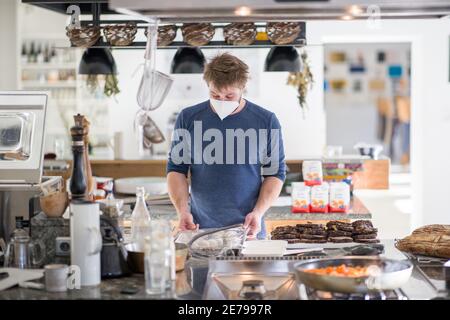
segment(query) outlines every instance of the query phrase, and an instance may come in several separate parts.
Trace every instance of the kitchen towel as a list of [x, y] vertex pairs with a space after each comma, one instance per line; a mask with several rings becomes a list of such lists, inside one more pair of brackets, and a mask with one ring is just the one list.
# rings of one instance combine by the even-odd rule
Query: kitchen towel
[[29, 269], [7, 268], [0, 268], [0, 273], [6, 272], [10, 275], [6, 278], [0, 280], [0, 291], [13, 287], [17, 285], [22, 282], [35, 280], [39, 279], [43, 277], [44, 273], [43, 269]]

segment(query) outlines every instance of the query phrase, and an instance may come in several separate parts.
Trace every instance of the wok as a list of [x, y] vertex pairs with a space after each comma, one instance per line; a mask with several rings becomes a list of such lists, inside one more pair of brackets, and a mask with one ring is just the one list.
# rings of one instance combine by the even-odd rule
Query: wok
[[[397, 260], [363, 256], [352, 256], [339, 258], [319, 259], [306, 262], [301, 262], [294, 265], [297, 283], [318, 290], [330, 292], [351, 293], [364, 293], [376, 291], [394, 290], [403, 286], [410, 278], [413, 268], [413, 264], [407, 260]], [[340, 276], [322, 275], [306, 272], [309, 269], [323, 268], [333, 266], [338, 266], [343, 264], [354, 267], [359, 266], [369, 267], [370, 266], [375, 266], [369, 269], [370, 276], [358, 277], [350, 277]]]

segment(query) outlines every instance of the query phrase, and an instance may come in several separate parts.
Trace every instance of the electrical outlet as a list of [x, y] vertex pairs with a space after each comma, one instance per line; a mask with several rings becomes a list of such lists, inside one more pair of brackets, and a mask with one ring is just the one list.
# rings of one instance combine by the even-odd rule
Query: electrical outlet
[[70, 256], [71, 244], [70, 237], [57, 237], [55, 240], [55, 249], [56, 247], [55, 254], [57, 256]]

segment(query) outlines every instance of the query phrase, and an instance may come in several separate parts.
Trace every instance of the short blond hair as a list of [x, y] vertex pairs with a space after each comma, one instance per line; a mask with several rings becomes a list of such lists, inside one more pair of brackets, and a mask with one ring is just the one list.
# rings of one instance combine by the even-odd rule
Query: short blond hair
[[209, 61], [205, 66], [203, 77], [208, 84], [212, 84], [219, 90], [232, 86], [236, 86], [240, 88], [244, 88], [248, 80], [249, 76], [248, 65], [238, 58], [228, 53], [224, 53], [216, 56]]

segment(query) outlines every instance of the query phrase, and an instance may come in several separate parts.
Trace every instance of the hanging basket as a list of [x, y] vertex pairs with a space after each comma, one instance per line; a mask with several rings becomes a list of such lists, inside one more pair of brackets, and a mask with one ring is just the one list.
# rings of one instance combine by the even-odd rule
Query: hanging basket
[[79, 28], [69, 27], [69, 25], [66, 29], [66, 34], [70, 41], [72, 45], [77, 47], [88, 48], [95, 44], [99, 39], [101, 35], [100, 27], [96, 26], [86, 26]]
[[283, 45], [292, 43], [296, 40], [300, 33], [301, 29], [299, 23], [295, 22], [271, 22], [267, 24], [267, 32], [269, 40], [274, 43], [278, 45]]
[[[175, 38], [176, 37], [177, 29], [176, 25], [167, 25], [163, 26], [159, 26], [158, 28], [158, 32], [157, 45], [160, 46], [167, 46], [171, 44]], [[145, 32], [145, 36], [148, 37], [148, 31], [146, 28]]]
[[103, 32], [108, 43], [114, 46], [127, 46], [133, 43], [135, 36], [137, 32], [137, 27], [135, 23], [126, 23], [128, 24], [114, 25], [108, 25], [103, 28]]

